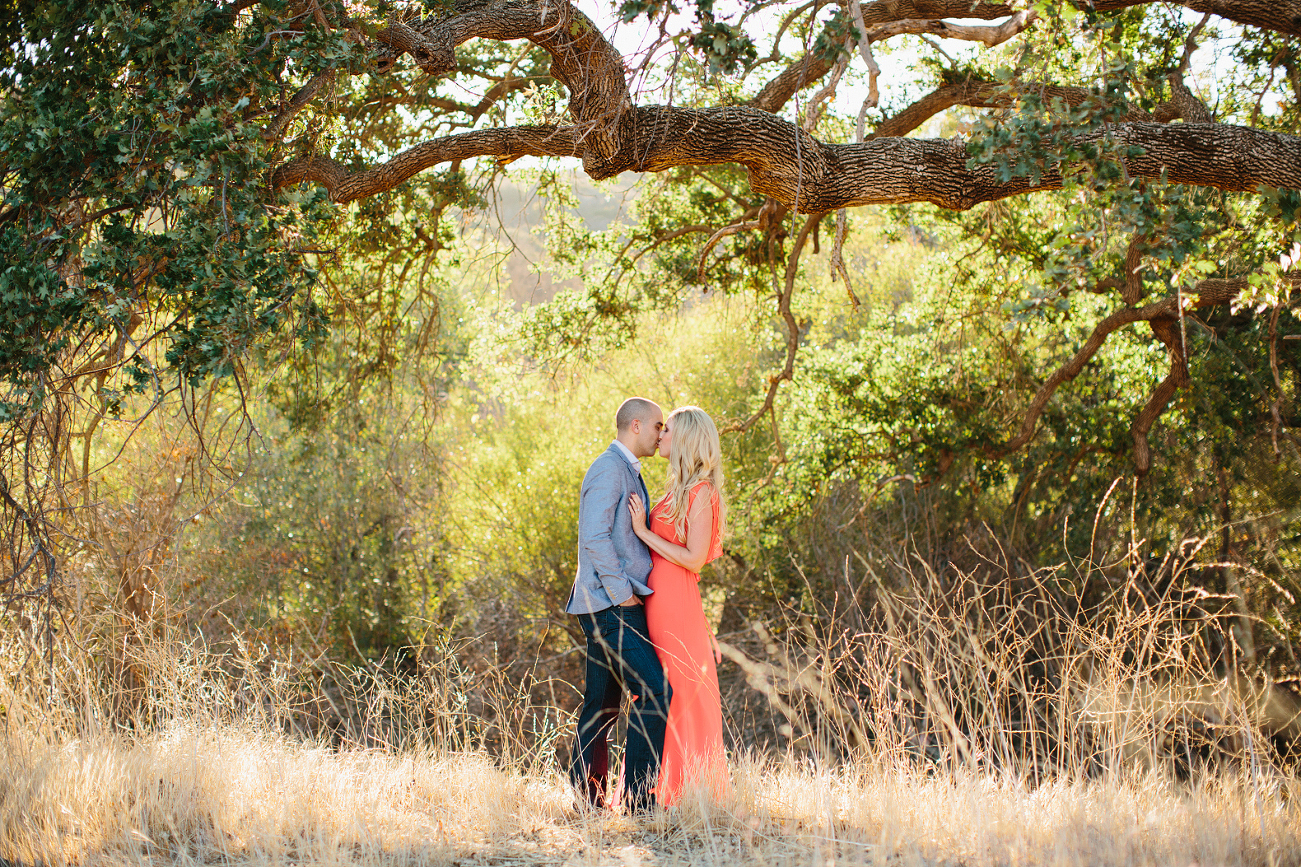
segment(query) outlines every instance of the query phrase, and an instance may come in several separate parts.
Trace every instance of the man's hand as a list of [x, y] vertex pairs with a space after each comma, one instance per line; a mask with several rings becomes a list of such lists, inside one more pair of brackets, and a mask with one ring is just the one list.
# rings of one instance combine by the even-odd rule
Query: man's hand
[[630, 607], [643, 604], [642, 599], [634, 593], [629, 599], [619, 603], [619, 607]]

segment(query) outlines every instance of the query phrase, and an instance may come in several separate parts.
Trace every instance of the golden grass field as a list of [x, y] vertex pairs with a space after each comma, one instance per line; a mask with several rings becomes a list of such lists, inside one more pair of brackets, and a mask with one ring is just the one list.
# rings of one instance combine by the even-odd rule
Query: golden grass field
[[867, 752], [823, 766], [810, 756], [732, 757], [733, 792], [722, 804], [692, 796], [674, 809], [639, 818], [576, 809], [554, 758], [539, 753], [511, 760], [426, 746], [332, 746], [279, 732], [263, 696], [240, 712], [211, 713], [212, 705], [233, 707], [230, 686], [213, 683], [204, 706], [201, 679], [174, 687], [170, 711], [126, 726], [103, 726], [104, 706], [88, 694], [62, 711], [35, 705], [40, 689], [0, 694], [5, 713], [0, 740], [0, 856], [11, 865], [458, 865], [785, 865], [885, 864], [1038, 865], [1301, 865], [1301, 780], [1263, 761], [1229, 761], [1181, 781], [1165, 771], [1125, 764], [1094, 774], [1065, 774], [1034, 786], [1016, 775], [959, 764], [922, 768], [893, 754]]
[[[16, 631], [0, 632], [0, 867], [75, 865], [687, 865], [960, 865], [964, 867], [1301, 866], [1301, 778], [1282, 744], [1299, 742], [1301, 700], [1283, 685], [1224, 671], [1189, 624], [1177, 597], [1093, 627], [1066, 607], [1006, 595], [1010, 583], [997, 575], [907, 597], [879, 595], [880, 618], [849, 619], [819, 633], [792, 621], [774, 632], [759, 625], [722, 643], [732, 676], [786, 723], [786, 745], [733, 752], [731, 795], [717, 803], [697, 792], [672, 809], [641, 818], [576, 808], [561, 771], [574, 722], [556, 697], [574, 684], [515, 676], [469, 645], [423, 647], [416, 678], [252, 651], [240, 640], [224, 651], [154, 635], [109, 644], [91, 632], [41, 656]], [[735, 742], [758, 742], [734, 724], [743, 711], [724, 687]], [[941, 588], [923, 574], [914, 586]]]
[[928, 775], [866, 762], [825, 770], [795, 761], [734, 761], [734, 794], [726, 803], [689, 802], [648, 819], [576, 810], [556, 770], [530, 773], [501, 765], [482, 755], [416, 750], [329, 749], [246, 728], [190, 726], [179, 722], [143, 737], [57, 739], [8, 731], [0, 764], [0, 853], [13, 864], [449, 865], [454, 864], [586, 865], [705, 864], [1211, 865], [1301, 863], [1301, 789], [1296, 778], [1274, 773], [1213, 776], [1185, 785], [1152, 774], [1030, 786], [994, 776], [962, 773]]

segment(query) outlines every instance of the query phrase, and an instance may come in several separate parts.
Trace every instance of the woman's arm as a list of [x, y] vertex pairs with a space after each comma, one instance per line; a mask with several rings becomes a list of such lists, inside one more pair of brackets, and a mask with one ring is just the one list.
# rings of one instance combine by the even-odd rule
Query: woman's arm
[[687, 537], [685, 546], [666, 540], [646, 527], [645, 508], [638, 493], [631, 495], [629, 501], [634, 531], [645, 544], [667, 560], [697, 575], [707, 561], [713, 533], [713, 520], [712, 497], [701, 494], [695, 498], [687, 518]]

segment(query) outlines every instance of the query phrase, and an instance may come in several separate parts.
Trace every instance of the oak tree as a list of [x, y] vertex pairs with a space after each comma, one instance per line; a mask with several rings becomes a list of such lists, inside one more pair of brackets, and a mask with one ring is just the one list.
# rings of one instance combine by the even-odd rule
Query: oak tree
[[[588, 287], [585, 316], [614, 319], [627, 312], [626, 277], [666, 266], [683, 285], [716, 279], [729, 262], [770, 272], [774, 310], [785, 331], [785, 356], [741, 429], [761, 420], [794, 372], [801, 337], [795, 298], [803, 254], [827, 226], [831, 267], [850, 289], [854, 279], [841, 254], [852, 208], [916, 203], [958, 213], [1039, 194], [1061, 196], [1063, 221], [1027, 240], [991, 230], [988, 245], [1032, 260], [1038, 276], [1007, 316], [1064, 316], [1080, 291], [1108, 299], [1074, 356], [1042, 371], [1013, 428], [980, 446], [993, 459], [1024, 447], [1057, 389], [1079, 376], [1113, 333], [1144, 323], [1165, 353], [1168, 373], [1150, 393], [1129, 396], [1133, 462], [1140, 473], [1152, 466], [1147, 436], [1178, 390], [1189, 388], [1189, 320], [1233, 308], [1223, 327], [1243, 327], [1239, 310], [1268, 319], [1275, 435], [1289, 427], [1297, 347], [1279, 329], [1292, 320], [1301, 164], [1301, 1], [1295, 0], [1070, 0], [1000, 3], [971, 0], [767, 0], [724, 7], [711, 1], [627, 0], [592, 17], [568, 0], [231, 0], [89, 0], [76, 4], [10, 0], [0, 47], [0, 308], [3, 450], [0, 498], [15, 529], [6, 591], [38, 592], [18, 575], [52, 573], [57, 544], [49, 515], [78, 503], [67, 482], [88, 478], [94, 428], [129, 396], [185, 393], [216, 377], [240, 381], [250, 356], [313, 346], [331, 319], [352, 317], [379, 367], [393, 363], [391, 335], [407, 286], [457, 243], [445, 216], [484, 205], [481, 179], [524, 157], [572, 162], [594, 180], [654, 172], [695, 197], [638, 227], [612, 256], [611, 282]], [[560, 314], [539, 327], [577, 327]]]

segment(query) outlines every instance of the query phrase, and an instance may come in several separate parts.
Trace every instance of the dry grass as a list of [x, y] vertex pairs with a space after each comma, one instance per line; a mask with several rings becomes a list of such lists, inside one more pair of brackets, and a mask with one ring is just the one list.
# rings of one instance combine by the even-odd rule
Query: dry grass
[[[8, 675], [3, 683], [4, 729], [0, 736], [0, 858], [15, 865], [110, 864], [706, 864], [860, 864], [895, 863], [984, 865], [1301, 864], [1301, 781], [1252, 754], [1246, 762], [1226, 761], [1181, 783], [1165, 770], [1124, 763], [1095, 774], [1062, 774], [1035, 785], [1026, 773], [965, 762], [920, 763], [896, 748], [860, 751], [846, 760], [819, 762], [814, 752], [776, 757], [733, 757], [734, 792], [725, 803], [690, 798], [668, 813], [640, 819], [576, 810], [559, 773], [552, 734], [534, 751], [474, 749], [476, 720], [452, 714], [454, 671], [405, 692], [369, 679], [370, 710], [326, 740], [295, 733], [293, 704], [303, 685], [247, 660], [222, 670], [199, 648], [173, 648], [152, 658], [151, 711], [111, 726], [112, 690], [96, 688], [96, 678], [65, 677], [53, 687]], [[69, 670], [93, 675], [91, 661]]]
[[238, 645], [229, 654], [149, 636], [108, 649], [90, 634], [68, 642], [56, 665], [34, 663], [17, 629], [0, 632], [0, 866], [131, 864], [474, 864], [777, 864], [1148, 865], [1301, 865], [1301, 779], [1271, 747], [1301, 723], [1292, 693], [1217, 665], [1215, 618], [1176, 593], [1094, 625], [1044, 574], [1012, 580], [1007, 567], [982, 577], [917, 575], [907, 596], [878, 587], [874, 611], [848, 610], [820, 631], [799, 618], [725, 645], [734, 665], [785, 721], [785, 753], [733, 755], [733, 793], [721, 804], [697, 795], [654, 817], [634, 818], [576, 809], [559, 771], [573, 724], [527, 682], [475, 671], [464, 648], [424, 648], [419, 679], [260, 655]]
[[864, 762], [828, 770], [794, 762], [735, 762], [735, 793], [726, 804], [690, 803], [650, 820], [577, 812], [556, 773], [527, 774], [480, 755], [411, 748], [398, 750], [330, 749], [247, 728], [173, 724], [151, 735], [60, 739], [9, 732], [0, 762], [0, 855], [17, 864], [468, 864], [828, 864], [832, 863], [1095, 864], [1301, 864], [1301, 812], [1297, 779], [1270, 772], [1257, 780], [1230, 775], [1208, 777], [1189, 786], [1155, 775], [1048, 783], [1034, 788], [992, 776], [962, 773], [931, 775]]

